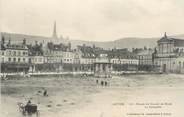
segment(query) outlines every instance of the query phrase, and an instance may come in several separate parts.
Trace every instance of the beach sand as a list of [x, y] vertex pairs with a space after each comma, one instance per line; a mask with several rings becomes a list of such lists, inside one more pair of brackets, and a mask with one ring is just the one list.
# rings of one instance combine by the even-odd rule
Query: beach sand
[[[19, 112], [17, 104], [19, 102], [26, 103], [30, 99], [32, 103], [37, 104], [40, 113], [40, 117], [184, 117], [184, 110], [183, 112], [184, 104], [184, 76], [171, 74], [172, 75], [131, 75], [127, 76], [115, 77], [108, 79], [99, 78], [98, 81], [105, 81], [109, 84], [106, 86], [101, 86], [100, 83], [96, 83], [97, 78], [34, 78], [27, 78], [19, 80], [9, 80], [1, 82], [1, 117], [22, 117], [22, 114]], [[46, 89], [48, 93], [48, 97], [43, 97], [43, 91]], [[150, 114], [158, 114], [162, 112], [162, 115], [147, 115]]]

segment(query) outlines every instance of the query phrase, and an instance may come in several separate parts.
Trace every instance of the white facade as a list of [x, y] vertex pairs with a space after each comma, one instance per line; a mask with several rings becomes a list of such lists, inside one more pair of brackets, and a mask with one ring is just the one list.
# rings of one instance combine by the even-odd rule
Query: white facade
[[177, 58], [176, 57], [175, 61], [172, 62], [172, 68], [173, 72], [180, 73], [184, 73], [184, 56], [181, 56]]
[[180, 45], [181, 46], [176, 46], [180, 43], [184, 43], [183, 42], [182, 40], [177, 41], [179, 40], [172, 38], [168, 38], [165, 33], [165, 36], [158, 41], [158, 44], [157, 48], [158, 52], [157, 52], [154, 60], [154, 64], [161, 67], [159, 68], [164, 72], [169, 72], [180, 73], [182, 72], [183, 64], [184, 66], [183, 59], [183, 55], [184, 55], [183, 53], [184, 47]]
[[95, 64], [93, 63], [97, 60], [94, 58], [80, 58], [80, 64]]
[[1, 53], [2, 57], [1, 59], [2, 61], [0, 62], [9, 63], [28, 63], [28, 58], [29, 60], [28, 53], [28, 49], [21, 49], [11, 48], [7, 48], [7, 49], [2, 51], [1, 49]]
[[44, 62], [47, 63], [61, 63], [62, 62], [63, 52], [61, 51], [45, 50], [47, 51], [44, 51], [44, 55], [45, 59]]
[[109, 61], [111, 61], [111, 63], [116, 64], [129, 64], [138, 65], [139, 62], [138, 59], [123, 59], [113, 58]]
[[31, 62], [33, 64], [44, 64], [46, 61], [44, 56], [30, 56]]
[[70, 51], [65, 51], [67, 52], [63, 52], [62, 63], [73, 64], [75, 61], [75, 57], [76, 57], [74, 52]]

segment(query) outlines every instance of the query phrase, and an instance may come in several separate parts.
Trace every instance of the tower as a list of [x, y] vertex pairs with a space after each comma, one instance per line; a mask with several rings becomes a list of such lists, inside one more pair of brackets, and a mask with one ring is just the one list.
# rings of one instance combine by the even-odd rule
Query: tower
[[56, 24], [56, 20], [54, 23], [53, 35], [51, 36], [56, 39], [57, 38], [59, 37], [57, 37]]

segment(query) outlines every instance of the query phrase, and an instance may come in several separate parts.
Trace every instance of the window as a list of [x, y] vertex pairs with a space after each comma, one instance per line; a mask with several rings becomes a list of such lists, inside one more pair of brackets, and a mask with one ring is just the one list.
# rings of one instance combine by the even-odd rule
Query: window
[[20, 62], [20, 58], [18, 58], [18, 62]]
[[23, 58], [23, 62], [25, 62], [25, 58]]
[[103, 65], [103, 71], [105, 71], [105, 65]]
[[41, 59], [40, 57], [39, 62], [42, 62], [42, 58]]
[[2, 57], [2, 63], [4, 63], [4, 57]]
[[29, 62], [30, 64], [32, 60], [30, 59], [32, 58], [29, 58]]
[[16, 51], [13, 51], [13, 56], [16, 56]]
[[111, 65], [109, 63], [108, 67], [111, 68]]
[[20, 50], [18, 53], [18, 56], [22, 55], [21, 54]]
[[10, 50], [8, 54], [11, 55], [11, 51]]
[[11, 60], [11, 58], [8, 58], [9, 63]]
[[16, 62], [16, 58], [13, 58], [13, 61]]

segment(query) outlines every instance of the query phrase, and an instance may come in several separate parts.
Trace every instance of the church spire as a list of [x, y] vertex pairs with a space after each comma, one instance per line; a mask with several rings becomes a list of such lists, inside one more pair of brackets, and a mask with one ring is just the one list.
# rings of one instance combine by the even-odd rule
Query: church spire
[[59, 38], [57, 37], [56, 24], [56, 20], [54, 23], [53, 36], [53, 38]]

